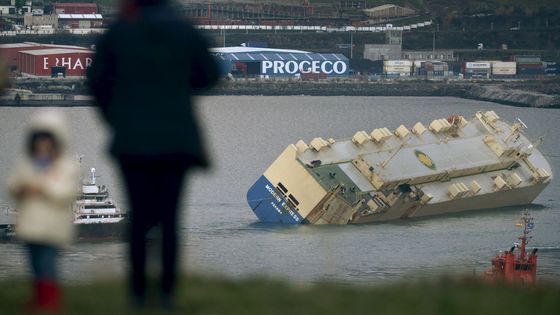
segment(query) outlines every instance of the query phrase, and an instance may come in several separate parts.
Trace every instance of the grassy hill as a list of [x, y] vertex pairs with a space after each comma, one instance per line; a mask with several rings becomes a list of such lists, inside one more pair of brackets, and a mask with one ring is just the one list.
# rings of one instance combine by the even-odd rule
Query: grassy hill
[[[182, 279], [182, 284], [179, 289], [177, 311], [173, 314], [260, 314], [293, 314], [318, 315], [339, 314], [444, 315], [463, 314], [467, 315], [502, 314], [512, 315], [543, 314], [560, 314], [560, 287], [553, 285], [547, 285], [536, 287], [513, 287], [496, 284], [488, 284], [472, 280], [461, 281], [445, 280], [405, 283], [381, 286], [340, 284], [323, 282], [315, 284], [297, 284], [266, 279], [232, 280], [223, 280], [201, 277], [188, 277]], [[92, 284], [73, 285], [66, 288], [66, 313], [83, 315], [96, 314], [159, 314], [156, 308], [144, 312], [134, 312], [126, 306], [126, 290], [123, 282], [100, 282]], [[20, 281], [2, 281], [0, 285], [0, 310], [3, 315], [20, 314], [20, 305], [28, 296], [28, 284]], [[152, 301], [156, 306], [158, 301]]]

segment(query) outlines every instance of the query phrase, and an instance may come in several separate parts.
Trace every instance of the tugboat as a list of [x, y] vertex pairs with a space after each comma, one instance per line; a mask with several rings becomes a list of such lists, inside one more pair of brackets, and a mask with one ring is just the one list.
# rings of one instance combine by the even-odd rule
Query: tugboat
[[520, 222], [516, 224], [516, 227], [524, 227], [523, 235], [519, 237], [520, 243], [516, 243], [511, 249], [505, 252], [501, 252], [491, 261], [492, 267], [485, 272], [485, 279], [500, 281], [511, 283], [532, 284], [536, 284], [537, 262], [537, 252], [539, 250], [535, 247], [529, 255], [526, 252], [526, 246], [531, 238], [530, 233], [534, 227], [533, 217], [527, 212], [525, 212]]
[[83, 183], [81, 191], [76, 200], [74, 207], [74, 223], [76, 226], [79, 239], [116, 239], [124, 237], [126, 220], [126, 214], [110, 199], [108, 189], [105, 185], [96, 185], [96, 168], [91, 168], [89, 180]]

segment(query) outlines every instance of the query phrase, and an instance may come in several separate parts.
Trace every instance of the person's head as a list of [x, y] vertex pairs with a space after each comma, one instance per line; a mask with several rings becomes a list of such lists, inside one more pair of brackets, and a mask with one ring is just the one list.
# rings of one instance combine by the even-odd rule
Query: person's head
[[51, 132], [47, 131], [34, 131], [30, 136], [28, 147], [29, 152], [30, 156], [34, 159], [45, 160], [53, 160], [57, 158], [60, 154], [60, 147], [55, 137]]
[[33, 160], [46, 162], [54, 160], [65, 153], [68, 135], [67, 126], [63, 116], [60, 112], [51, 110], [42, 110], [35, 114], [32, 119], [28, 133], [27, 144], [27, 153]]

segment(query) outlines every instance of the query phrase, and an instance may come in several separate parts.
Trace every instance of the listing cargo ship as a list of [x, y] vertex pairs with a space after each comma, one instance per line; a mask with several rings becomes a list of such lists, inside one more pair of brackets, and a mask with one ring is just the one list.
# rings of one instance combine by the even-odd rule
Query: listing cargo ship
[[378, 128], [369, 133], [365, 131], [358, 131], [349, 139], [340, 140], [315, 138], [308, 144], [302, 140], [288, 146], [248, 191], [247, 198], [249, 205], [261, 222], [293, 224], [357, 224], [427, 216], [463, 211], [530, 204], [547, 186], [553, 178], [552, 168], [538, 148], [542, 139], [533, 144], [522, 131], [528, 127], [520, 120], [510, 123], [503, 120], [493, 111], [477, 112], [470, 121], [458, 115], [432, 121], [427, 127], [419, 121], [410, 129], [402, 124], [393, 132], [386, 128]]

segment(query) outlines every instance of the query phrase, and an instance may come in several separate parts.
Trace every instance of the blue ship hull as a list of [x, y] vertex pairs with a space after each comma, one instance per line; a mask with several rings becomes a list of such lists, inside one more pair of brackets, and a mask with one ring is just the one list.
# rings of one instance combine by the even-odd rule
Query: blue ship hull
[[306, 223], [306, 221], [288, 202], [285, 198], [263, 174], [249, 190], [247, 194], [247, 200], [250, 207], [261, 222], [271, 223], [294, 224], [299, 224]]

